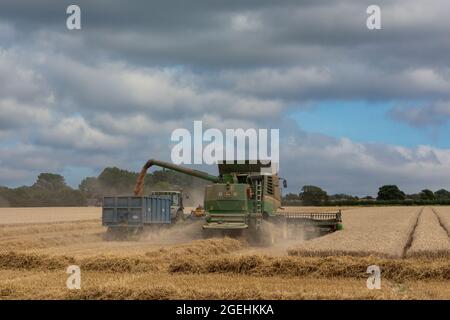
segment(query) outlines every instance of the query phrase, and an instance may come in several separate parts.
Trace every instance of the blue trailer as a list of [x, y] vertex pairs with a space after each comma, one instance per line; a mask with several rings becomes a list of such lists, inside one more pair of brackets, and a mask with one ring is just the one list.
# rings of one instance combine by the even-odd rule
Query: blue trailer
[[127, 236], [131, 234], [139, 234], [146, 226], [163, 225], [170, 225], [172, 221], [171, 211], [172, 201], [170, 197], [142, 196], [109, 196], [104, 198], [102, 212], [102, 225], [108, 228], [107, 235], [108, 240]]

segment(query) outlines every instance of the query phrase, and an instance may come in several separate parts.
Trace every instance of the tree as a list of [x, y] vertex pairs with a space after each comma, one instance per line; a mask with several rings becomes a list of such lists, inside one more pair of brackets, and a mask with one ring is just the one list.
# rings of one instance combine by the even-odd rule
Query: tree
[[432, 191], [428, 189], [425, 189], [421, 191], [419, 195], [421, 200], [435, 200], [435, 195]]
[[406, 197], [406, 199], [415, 200], [422, 200], [421, 195], [421, 193], [418, 193], [414, 194], [408, 194]]
[[11, 191], [9, 188], [3, 187], [0, 186], [0, 207], [10, 207], [11, 205], [9, 200], [8, 200], [11, 196]]
[[[87, 205], [86, 199], [94, 198], [99, 199], [106, 195], [132, 194], [139, 173], [132, 172], [114, 167], [109, 167], [104, 169], [98, 177], [88, 177], [82, 180], [77, 190], [72, 189], [70, 186], [66, 185], [64, 177], [58, 174], [50, 173], [41, 173], [38, 177], [35, 183], [31, 186], [25, 186], [13, 189], [0, 187], [0, 206], [24, 207], [35, 206], [80, 206]], [[191, 194], [193, 190], [202, 190], [198, 193], [203, 196], [204, 186], [209, 182], [187, 175], [169, 170], [158, 170], [146, 175], [144, 194], [148, 194], [154, 190], [177, 190], [186, 188]]]
[[291, 193], [289, 193], [285, 195], [284, 198], [286, 200], [299, 200], [299, 195], [297, 194]]
[[53, 191], [63, 190], [63, 189], [67, 188], [64, 177], [58, 174], [48, 173], [42, 173], [38, 176], [37, 180], [33, 186], [41, 188], [46, 190]]
[[41, 173], [38, 177], [35, 183], [31, 186], [24, 186], [12, 189], [4, 188], [0, 188], [0, 194], [1, 202], [13, 207], [47, 206], [82, 206], [86, 205], [86, 201], [85, 196], [81, 192], [66, 185], [64, 177], [58, 174], [50, 173]]
[[98, 181], [100, 186], [105, 193], [110, 194], [122, 194], [131, 193], [135, 185], [138, 174], [136, 173], [125, 170], [122, 170], [116, 167], [106, 167], [98, 177]]
[[101, 198], [102, 196], [101, 187], [99, 182], [97, 178], [95, 177], [85, 177], [79, 185], [78, 190], [84, 194], [87, 198]]
[[378, 193], [377, 200], [404, 200], [406, 197], [405, 193], [398, 188], [398, 186], [394, 185], [385, 185], [381, 187], [380, 186]]
[[337, 194], [329, 196], [329, 200], [332, 201], [355, 201], [359, 199], [358, 197], [350, 195], [344, 194]]
[[437, 199], [442, 200], [446, 199], [450, 199], [450, 192], [444, 189], [439, 189], [441, 190], [436, 191], [434, 194]]
[[301, 190], [299, 197], [304, 205], [317, 205], [327, 201], [328, 200], [328, 196], [326, 192], [319, 187], [310, 185], [308, 186], [304, 186]]

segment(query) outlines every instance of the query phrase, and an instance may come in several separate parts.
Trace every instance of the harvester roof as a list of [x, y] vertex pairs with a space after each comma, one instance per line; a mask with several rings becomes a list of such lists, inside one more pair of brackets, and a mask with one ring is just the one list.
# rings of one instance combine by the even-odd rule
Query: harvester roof
[[271, 168], [271, 162], [265, 160], [263, 164], [260, 160], [243, 160], [239, 161], [235, 160], [233, 161], [225, 161], [218, 164], [219, 171], [220, 175], [234, 173], [260, 173], [262, 168]]

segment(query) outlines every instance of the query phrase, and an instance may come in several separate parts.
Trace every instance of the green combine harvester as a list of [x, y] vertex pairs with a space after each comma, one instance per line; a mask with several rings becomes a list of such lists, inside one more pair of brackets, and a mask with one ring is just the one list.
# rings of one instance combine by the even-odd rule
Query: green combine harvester
[[[158, 166], [209, 181], [211, 184], [206, 186], [204, 201], [205, 218], [202, 228], [205, 237], [220, 235], [238, 236], [243, 235], [252, 243], [270, 244], [280, 237], [284, 239], [300, 234], [307, 238], [333, 232], [342, 228], [341, 212], [319, 212], [315, 213], [295, 212], [285, 212], [281, 206], [281, 198], [280, 181], [286, 188], [286, 180], [279, 178], [277, 174], [263, 174], [261, 169], [270, 168], [271, 164], [264, 164], [258, 161], [228, 162], [218, 164], [219, 175], [215, 176], [204, 172], [157, 160], [151, 159], [143, 167], [136, 183], [133, 198], [143, 197], [144, 179], [148, 169], [153, 166]], [[123, 223], [118, 224], [114, 221], [112, 211], [109, 207], [111, 213], [108, 220], [103, 219], [103, 225], [116, 228], [128, 228], [127, 220], [123, 218]], [[174, 219], [166, 218], [167, 223], [174, 223]], [[149, 207], [148, 211], [155, 210]], [[113, 203], [113, 199], [108, 199]]]

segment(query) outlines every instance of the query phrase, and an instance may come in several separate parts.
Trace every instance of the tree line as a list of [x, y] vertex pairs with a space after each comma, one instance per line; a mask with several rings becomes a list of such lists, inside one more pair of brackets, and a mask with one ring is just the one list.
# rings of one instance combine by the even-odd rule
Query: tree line
[[434, 192], [428, 189], [425, 189], [418, 193], [414, 194], [407, 194], [401, 190], [395, 185], [385, 185], [380, 187], [376, 198], [371, 196], [361, 197], [344, 194], [340, 194], [328, 195], [326, 191], [317, 186], [307, 185], [302, 188], [298, 194], [291, 193], [287, 194], [283, 197], [283, 205], [309, 205], [313, 206], [320, 205], [330, 205], [334, 206], [339, 205], [428, 205], [432, 204], [441, 205], [450, 205], [450, 192], [444, 189], [441, 189]]
[[[53, 173], [42, 173], [38, 175], [35, 183], [30, 186], [23, 186], [16, 188], [0, 187], [0, 207], [31, 207], [54, 206], [83, 206], [99, 204], [104, 196], [109, 195], [132, 195], [138, 173], [120, 169], [116, 167], [107, 167], [96, 177], [88, 177], [82, 180], [77, 189], [71, 187], [67, 185], [65, 179], [62, 175]], [[197, 178], [168, 170], [158, 170], [146, 175], [144, 192], [147, 194], [154, 190], [169, 190], [192, 189], [202, 188], [206, 183]]]
[[[82, 180], [77, 189], [72, 188], [66, 184], [65, 178], [61, 175], [53, 173], [40, 173], [33, 185], [14, 188], [0, 187], [0, 207], [66, 206], [82, 206], [99, 204], [105, 195], [132, 195], [138, 173], [113, 167], [107, 167], [96, 177], [88, 177]], [[283, 205], [328, 205], [332, 206], [345, 205], [420, 205], [436, 204], [450, 205], [450, 192], [444, 189], [434, 191], [425, 189], [416, 194], [407, 194], [394, 185], [385, 185], [380, 187], [376, 198], [370, 196], [360, 197], [344, 194], [328, 195], [326, 191], [316, 186], [309, 185], [303, 187], [298, 194], [292, 193], [287, 194], [282, 198]], [[145, 181], [144, 194], [148, 194], [154, 190], [184, 190], [188, 193], [198, 189], [202, 193], [207, 182], [197, 178], [170, 170], [162, 170], [147, 173]]]

